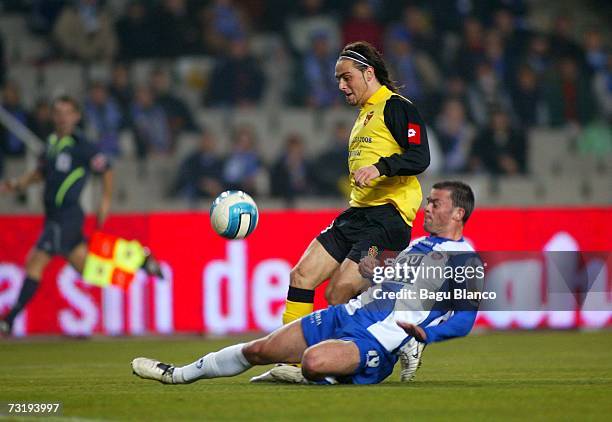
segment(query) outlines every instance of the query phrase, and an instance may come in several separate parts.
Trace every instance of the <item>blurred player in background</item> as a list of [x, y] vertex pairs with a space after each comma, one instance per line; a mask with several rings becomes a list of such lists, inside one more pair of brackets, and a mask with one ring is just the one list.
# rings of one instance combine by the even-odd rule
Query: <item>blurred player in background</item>
[[45, 221], [43, 231], [39, 239], [28, 255], [25, 266], [25, 278], [16, 303], [8, 313], [0, 322], [0, 332], [7, 335], [11, 332], [15, 318], [32, 298], [38, 288], [43, 272], [53, 255], [62, 255], [79, 273], [83, 271], [88, 249], [83, 233], [84, 214], [79, 202], [81, 193], [90, 173], [102, 174], [103, 190], [97, 217], [97, 227], [101, 228], [109, 212], [112, 194], [112, 173], [108, 158], [98, 151], [97, 147], [78, 134], [77, 125], [81, 118], [80, 106], [76, 100], [68, 96], [64, 96], [55, 100], [52, 106], [54, 132], [48, 137], [45, 150], [39, 159], [38, 168], [17, 178], [0, 182], [0, 192], [22, 192], [31, 184], [45, 182], [44, 195]]
[[421, 188], [416, 176], [424, 171], [431, 161], [425, 124], [415, 106], [407, 99], [399, 95], [380, 53], [368, 42], [356, 42], [344, 46], [336, 63], [335, 76], [348, 104], [359, 107], [360, 111], [352, 129], [348, 143], [351, 180], [350, 207], [341, 214], [312, 241], [290, 275], [290, 284], [282, 323], [287, 324], [312, 312], [315, 288], [329, 278], [330, 282], [325, 294], [330, 305], [344, 303], [368, 287], [359, 273], [358, 263], [366, 253], [375, 254], [383, 250], [401, 251], [408, 246], [411, 236], [411, 227], [422, 198]]
[[[429, 235], [416, 240], [398, 256], [396, 262], [413, 262], [415, 257], [423, 265], [441, 266], [445, 270], [440, 278], [419, 277], [408, 279], [386, 279], [347, 304], [334, 306], [316, 312], [282, 327], [265, 337], [245, 344], [237, 344], [206, 355], [189, 365], [178, 367], [147, 358], [137, 358], [132, 361], [132, 371], [141, 378], [157, 380], [169, 384], [183, 384], [205, 379], [238, 375], [253, 366], [281, 362], [302, 364], [301, 369], [288, 365], [281, 366], [284, 370], [275, 372], [277, 381], [326, 384], [335, 383], [372, 384], [381, 382], [391, 374], [402, 349], [412, 341], [420, 346], [457, 337], [465, 336], [471, 331], [477, 315], [478, 301], [454, 294], [452, 298], [434, 302], [396, 296], [380, 296], [384, 292], [418, 291], [424, 288], [430, 293], [451, 292], [473, 292], [482, 288], [482, 278], [476, 276], [470, 279], [446, 278], [446, 268], [453, 267], [482, 265], [473, 249], [463, 238], [463, 228], [474, 208], [474, 196], [470, 187], [461, 182], [442, 182], [435, 185], [427, 199], [424, 226]], [[360, 260], [360, 270], [367, 278], [372, 275], [376, 264], [371, 256]]]

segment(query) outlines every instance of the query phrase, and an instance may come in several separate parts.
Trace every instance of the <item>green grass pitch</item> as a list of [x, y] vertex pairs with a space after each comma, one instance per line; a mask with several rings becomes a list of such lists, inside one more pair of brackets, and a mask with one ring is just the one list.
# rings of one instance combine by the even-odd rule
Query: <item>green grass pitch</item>
[[397, 371], [385, 383], [374, 386], [333, 386], [249, 385], [248, 378], [261, 372], [263, 368], [254, 368], [239, 377], [202, 381], [190, 385], [170, 386], [139, 379], [132, 375], [129, 364], [133, 357], [145, 356], [180, 364], [191, 362], [203, 354], [242, 340], [234, 338], [215, 340], [194, 337], [164, 338], [69, 340], [0, 340], [0, 402], [63, 402], [63, 418], [71, 420], [293, 420], [487, 420], [608, 420], [612, 414], [612, 333], [608, 331], [595, 332], [502, 332], [479, 335], [432, 345], [425, 352], [423, 365], [414, 383], [399, 384]]

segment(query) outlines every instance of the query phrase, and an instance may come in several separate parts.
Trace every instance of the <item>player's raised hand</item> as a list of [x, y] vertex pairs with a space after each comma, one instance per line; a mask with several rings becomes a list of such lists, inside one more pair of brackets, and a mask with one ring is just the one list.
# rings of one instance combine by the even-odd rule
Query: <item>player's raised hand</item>
[[369, 255], [362, 258], [359, 263], [359, 271], [362, 276], [367, 279], [372, 279], [374, 272], [374, 268], [381, 263], [374, 257]]
[[361, 187], [368, 186], [372, 180], [380, 176], [379, 170], [373, 165], [369, 165], [360, 168], [353, 173], [353, 178], [357, 186]]
[[425, 332], [422, 328], [417, 325], [400, 321], [396, 323], [410, 336], [414, 337], [417, 341], [422, 342], [426, 342], [427, 336]]

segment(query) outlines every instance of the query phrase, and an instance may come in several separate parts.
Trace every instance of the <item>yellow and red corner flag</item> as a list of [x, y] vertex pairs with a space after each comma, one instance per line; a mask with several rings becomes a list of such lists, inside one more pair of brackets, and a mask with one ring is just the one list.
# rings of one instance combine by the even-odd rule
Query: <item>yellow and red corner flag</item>
[[113, 285], [127, 289], [133, 280], [136, 273], [143, 264], [146, 258], [145, 248], [136, 240], [128, 240], [112, 235], [107, 234], [97, 231], [92, 236], [89, 243], [89, 249], [83, 273], [83, 280], [90, 284], [96, 285], [102, 287]]

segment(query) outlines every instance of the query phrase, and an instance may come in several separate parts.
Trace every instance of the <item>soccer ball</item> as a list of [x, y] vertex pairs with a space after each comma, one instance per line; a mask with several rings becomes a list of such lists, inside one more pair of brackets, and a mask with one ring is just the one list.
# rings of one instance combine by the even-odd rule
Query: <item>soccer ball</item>
[[257, 225], [258, 219], [258, 211], [257, 206], [251, 196], [242, 191], [230, 190], [222, 193], [214, 200], [210, 209], [210, 217], [212, 228], [221, 236], [230, 239], [240, 239], [244, 238], [253, 232]]

